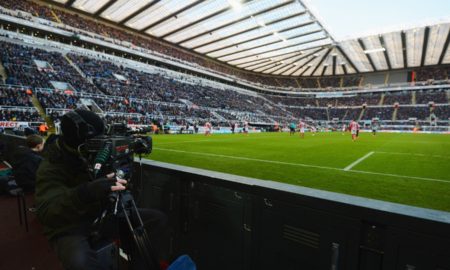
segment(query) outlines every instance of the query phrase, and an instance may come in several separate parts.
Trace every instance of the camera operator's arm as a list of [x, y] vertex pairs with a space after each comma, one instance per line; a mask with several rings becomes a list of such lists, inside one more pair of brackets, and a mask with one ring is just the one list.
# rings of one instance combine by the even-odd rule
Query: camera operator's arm
[[[37, 176], [36, 203], [37, 201], [37, 215], [39, 219], [47, 228], [51, 229], [50, 235], [69, 229], [78, 227], [80, 223], [89, 223], [92, 218], [96, 217], [101, 209], [100, 204], [100, 200], [106, 197], [111, 191], [124, 190], [123, 184], [127, 184], [125, 180], [113, 178], [114, 177], [98, 179], [92, 182], [87, 182], [87, 174], [82, 174], [78, 177], [69, 177], [70, 173], [65, 166], [46, 166], [45, 160], [43, 166], [39, 168]], [[80, 178], [78, 181], [71, 178]], [[75, 180], [75, 184], [70, 182]]]
[[111, 174], [106, 177], [97, 179], [91, 182], [85, 183], [77, 187], [78, 196], [81, 201], [86, 203], [90, 203], [104, 199], [110, 192], [115, 191], [125, 190], [124, 184], [127, 184], [126, 180], [116, 178], [114, 174]]

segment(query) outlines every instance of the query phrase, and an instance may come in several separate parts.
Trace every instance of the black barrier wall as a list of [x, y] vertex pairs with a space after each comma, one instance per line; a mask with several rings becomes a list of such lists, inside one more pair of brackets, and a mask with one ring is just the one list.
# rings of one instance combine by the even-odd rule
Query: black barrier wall
[[174, 258], [182, 254], [189, 254], [197, 264], [199, 269], [259, 269], [308, 269], [339, 270], [364, 269], [441, 270], [450, 269], [450, 213], [419, 208], [278, 183], [145, 160], [137, 168], [135, 186], [140, 206], [162, 208], [169, 216], [171, 237], [167, 248], [170, 255]]
[[2, 159], [7, 161], [10, 162], [11, 157], [16, 148], [20, 145], [26, 146], [26, 143], [25, 138], [27, 138], [22, 136], [10, 135], [0, 134], [0, 154]]
[[[182, 254], [189, 254], [195, 261], [199, 269], [230, 270], [288, 270], [293, 269], [304, 270], [351, 270], [355, 269], [366, 270], [450, 270], [450, 213], [413, 207], [284, 184], [203, 170], [147, 160], [135, 163], [135, 177], [132, 181], [135, 197], [141, 207], [152, 207], [161, 209], [169, 216], [168, 237], [160, 253], [175, 258]], [[6, 155], [24, 141], [22, 137], [0, 135], [0, 141], [6, 144]]]

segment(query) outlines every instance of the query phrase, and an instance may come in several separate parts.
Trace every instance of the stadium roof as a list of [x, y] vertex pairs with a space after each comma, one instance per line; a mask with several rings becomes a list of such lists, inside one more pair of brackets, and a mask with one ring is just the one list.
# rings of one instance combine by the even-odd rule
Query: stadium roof
[[336, 42], [327, 30], [302, 0], [123, 0], [52, 0], [66, 6], [135, 30], [199, 53], [239, 68], [265, 74], [289, 76], [316, 76], [349, 74], [445, 64], [450, 64], [449, 36], [450, 22], [380, 34]]

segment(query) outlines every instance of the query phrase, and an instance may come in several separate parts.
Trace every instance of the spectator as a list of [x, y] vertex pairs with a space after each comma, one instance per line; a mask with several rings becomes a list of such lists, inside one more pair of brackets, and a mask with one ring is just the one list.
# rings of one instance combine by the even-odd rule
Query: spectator
[[43, 158], [39, 154], [43, 149], [44, 145], [44, 141], [42, 137], [38, 135], [29, 135], [26, 139], [27, 146], [18, 146], [14, 152], [11, 159], [11, 163], [13, 170], [14, 179], [18, 187], [23, 189], [25, 191], [33, 191], [34, 193], [36, 178], [36, 172]]

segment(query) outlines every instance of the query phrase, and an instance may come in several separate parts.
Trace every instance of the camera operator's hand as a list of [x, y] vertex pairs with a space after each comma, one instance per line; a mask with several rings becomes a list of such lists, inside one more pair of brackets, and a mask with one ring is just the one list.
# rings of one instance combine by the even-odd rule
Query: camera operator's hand
[[112, 191], [118, 191], [127, 189], [124, 185], [128, 182], [126, 180], [115, 177], [115, 174], [110, 174], [106, 177], [97, 179], [91, 182], [85, 183], [79, 186], [77, 189], [80, 200], [86, 203], [88, 203], [101, 200], [107, 197], [108, 194]]

